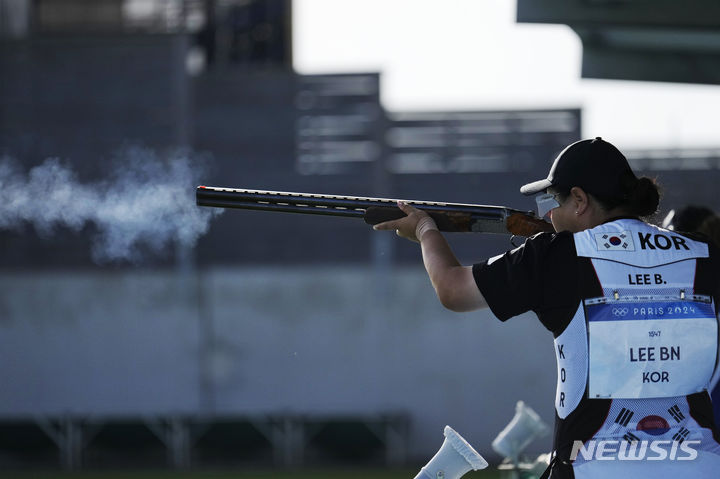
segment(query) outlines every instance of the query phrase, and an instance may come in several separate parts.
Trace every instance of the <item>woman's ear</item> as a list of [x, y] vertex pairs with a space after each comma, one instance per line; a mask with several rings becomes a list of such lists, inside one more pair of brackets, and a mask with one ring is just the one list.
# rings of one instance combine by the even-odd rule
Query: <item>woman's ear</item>
[[578, 187], [573, 187], [570, 191], [569, 198], [573, 203], [575, 210], [575, 214], [579, 216], [583, 214], [587, 209], [589, 205], [589, 200], [588, 195], [582, 188]]

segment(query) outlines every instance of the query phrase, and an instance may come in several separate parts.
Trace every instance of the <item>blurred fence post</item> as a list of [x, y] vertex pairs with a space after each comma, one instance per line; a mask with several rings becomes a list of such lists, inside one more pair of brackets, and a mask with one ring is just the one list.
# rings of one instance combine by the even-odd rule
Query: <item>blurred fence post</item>
[[286, 468], [290, 468], [302, 465], [304, 457], [305, 441], [305, 431], [302, 419], [291, 415], [282, 415], [262, 420], [255, 420], [251, 421], [254, 427], [262, 434], [266, 437], [271, 444], [273, 449], [273, 459], [276, 465]]
[[63, 469], [70, 471], [79, 470], [82, 465], [82, 457], [84, 446], [82, 420], [68, 415], [62, 418], [55, 423], [51, 420], [46, 418], [38, 418], [36, 421], [38, 425], [59, 448], [60, 463]]
[[161, 441], [167, 447], [167, 457], [169, 465], [175, 469], [186, 469], [190, 466], [191, 460], [191, 445], [190, 428], [187, 420], [178, 416], [173, 416], [166, 419], [150, 420], [146, 420], [146, 425]]

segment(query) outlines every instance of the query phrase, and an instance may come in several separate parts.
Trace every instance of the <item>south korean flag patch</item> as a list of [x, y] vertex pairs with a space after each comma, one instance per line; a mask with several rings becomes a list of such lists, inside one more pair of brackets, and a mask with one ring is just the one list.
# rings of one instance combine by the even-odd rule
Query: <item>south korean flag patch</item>
[[635, 251], [633, 240], [629, 232], [624, 231], [617, 233], [596, 233], [595, 238], [598, 251]]

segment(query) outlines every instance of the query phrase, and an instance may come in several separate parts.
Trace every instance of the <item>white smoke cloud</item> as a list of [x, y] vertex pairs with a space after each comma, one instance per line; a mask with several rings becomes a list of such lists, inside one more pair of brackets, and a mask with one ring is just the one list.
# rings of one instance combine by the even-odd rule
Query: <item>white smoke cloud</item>
[[118, 154], [108, 178], [100, 182], [85, 184], [80, 182], [69, 164], [53, 157], [26, 173], [11, 157], [0, 158], [0, 229], [19, 229], [30, 222], [40, 235], [49, 239], [56, 228], [61, 225], [78, 232], [91, 222], [98, 230], [93, 242], [92, 258], [99, 263], [122, 260], [137, 262], [141, 260], [143, 251], [161, 252], [173, 244], [183, 247], [193, 247], [199, 238], [208, 230], [211, 218], [221, 213], [222, 209], [197, 207], [195, 203], [195, 187], [203, 170], [190, 153], [179, 151], [161, 157], [151, 149], [130, 146]]

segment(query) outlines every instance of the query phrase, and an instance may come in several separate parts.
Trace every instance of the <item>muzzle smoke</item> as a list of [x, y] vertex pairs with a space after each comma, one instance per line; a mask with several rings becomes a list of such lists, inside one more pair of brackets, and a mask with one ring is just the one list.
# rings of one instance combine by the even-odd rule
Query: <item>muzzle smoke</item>
[[135, 147], [123, 150], [117, 157], [107, 179], [94, 183], [84, 184], [79, 182], [71, 167], [58, 159], [50, 159], [26, 172], [10, 157], [0, 158], [0, 229], [19, 229], [28, 223], [33, 225], [38, 234], [49, 239], [57, 227], [62, 226], [78, 232], [91, 222], [95, 226], [92, 255], [95, 262], [102, 263], [120, 260], [139, 262], [144, 251], [159, 252], [174, 244], [183, 247], [192, 247], [208, 229], [210, 220], [223, 210], [196, 207], [194, 189], [203, 170], [188, 152], [177, 151], [161, 158], [151, 150]]

